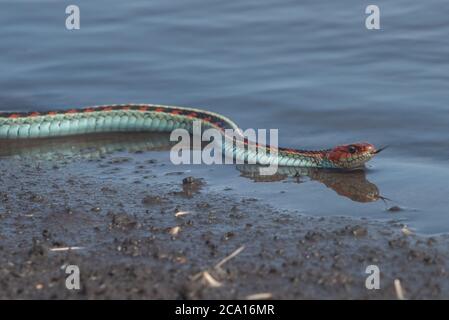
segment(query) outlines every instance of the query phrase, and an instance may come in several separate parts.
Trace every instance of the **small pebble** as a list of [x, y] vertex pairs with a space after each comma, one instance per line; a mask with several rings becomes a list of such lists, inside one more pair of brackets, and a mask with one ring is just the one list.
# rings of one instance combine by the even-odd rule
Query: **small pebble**
[[354, 228], [353, 231], [352, 230], [354, 236], [358, 237], [362, 236], [366, 236], [368, 232], [367, 229], [368, 228], [358, 226]]

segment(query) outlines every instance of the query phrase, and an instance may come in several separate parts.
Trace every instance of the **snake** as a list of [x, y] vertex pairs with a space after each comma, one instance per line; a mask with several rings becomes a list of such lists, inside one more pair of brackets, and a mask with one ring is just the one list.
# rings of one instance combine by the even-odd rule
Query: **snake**
[[[306, 150], [280, 147], [254, 143], [244, 136], [241, 143], [235, 143], [235, 136], [230, 136], [229, 130], [236, 132], [238, 137], [243, 135], [237, 124], [225, 116], [214, 112], [195, 108], [149, 104], [112, 104], [80, 108], [76, 108], [38, 112], [0, 112], [0, 139], [34, 139], [82, 135], [94, 133], [125, 132], [171, 132], [176, 129], [184, 129], [193, 134], [195, 120], [200, 122], [202, 129], [215, 129], [226, 139], [222, 145], [222, 151], [236, 159], [250, 163], [269, 165], [274, 163], [280, 166], [331, 169], [353, 169], [362, 167], [377, 154], [385, 148], [376, 149], [374, 145], [366, 142], [360, 142], [336, 146], [332, 148], [317, 150]], [[256, 148], [251, 148], [251, 144], [255, 144]]]

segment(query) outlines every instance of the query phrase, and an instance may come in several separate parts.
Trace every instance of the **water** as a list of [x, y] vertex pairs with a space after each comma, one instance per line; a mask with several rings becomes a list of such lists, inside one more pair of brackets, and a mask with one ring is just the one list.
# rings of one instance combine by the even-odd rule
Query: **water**
[[[449, 3], [435, 0], [411, 3], [407, 1], [375, 1], [381, 10], [381, 31], [367, 31], [364, 25], [366, 2], [348, 1], [344, 4], [325, 1], [249, 0], [228, 2], [212, 0], [132, 1], [77, 1], [81, 11], [81, 29], [73, 32], [65, 29], [65, 8], [71, 1], [4, 1], [0, 13], [0, 71], [0, 110], [26, 110], [64, 108], [111, 103], [142, 102], [201, 107], [227, 115], [245, 128], [280, 128], [280, 145], [313, 149], [362, 140], [379, 145], [387, 144], [391, 147], [370, 163], [366, 178], [377, 186], [381, 195], [392, 199], [393, 203], [352, 201], [315, 180], [298, 184], [291, 180], [257, 184], [240, 176], [234, 167], [193, 167], [185, 169], [205, 177], [210, 183], [209, 189], [220, 191], [230, 185], [237, 194], [270, 200], [271, 205], [315, 215], [338, 215], [401, 220], [422, 234], [449, 232], [448, 166], [449, 152], [449, 89], [449, 24]], [[396, 204], [404, 209], [396, 213], [387, 212], [385, 208]], [[161, 156], [168, 162], [168, 153]]]

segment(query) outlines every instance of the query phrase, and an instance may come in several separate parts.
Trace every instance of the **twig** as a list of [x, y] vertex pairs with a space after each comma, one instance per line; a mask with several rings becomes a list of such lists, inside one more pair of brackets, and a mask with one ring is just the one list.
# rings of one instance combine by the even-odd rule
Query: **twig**
[[218, 269], [227, 262], [236, 256], [241, 252], [244, 250], [245, 246], [243, 245], [232, 253], [223, 259], [218, 263], [215, 265], [215, 269]]
[[394, 285], [396, 293], [397, 299], [401, 300], [405, 300], [403, 289], [401, 285], [401, 283], [399, 279], [395, 279], [394, 281]]
[[176, 217], [184, 216], [185, 215], [190, 214], [190, 212], [186, 211], [180, 211], [176, 213], [175, 216]]
[[223, 286], [222, 285], [222, 283], [221, 283], [212, 277], [209, 272], [205, 271], [202, 274], [205, 280], [210, 286], [215, 288]]
[[[214, 269], [220, 269], [220, 268], [223, 264], [227, 262], [239, 254], [245, 247], [246, 246], [242, 246], [236, 250], [232, 253], [223, 259], [215, 265]], [[199, 279], [202, 275], [204, 278], [204, 274], [208, 272], [206, 271], [201, 271], [195, 274], [196, 275], [191, 276], [191, 280], [195, 281]]]
[[249, 295], [245, 298], [248, 300], [264, 300], [271, 299], [272, 297], [272, 293], [268, 293], [269, 292], [265, 293], [258, 293]]
[[84, 249], [84, 247], [78, 247], [74, 246], [76, 247], [65, 247], [51, 248], [50, 251], [57, 252], [61, 251], [78, 250]]

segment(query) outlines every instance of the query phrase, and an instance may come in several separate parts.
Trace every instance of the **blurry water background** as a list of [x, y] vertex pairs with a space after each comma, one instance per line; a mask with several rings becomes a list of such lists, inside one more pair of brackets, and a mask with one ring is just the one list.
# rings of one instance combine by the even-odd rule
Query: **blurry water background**
[[[0, 111], [44, 110], [113, 103], [139, 102], [200, 107], [227, 115], [245, 128], [280, 128], [280, 145], [315, 149], [361, 140], [391, 147], [370, 163], [367, 178], [377, 185], [383, 195], [394, 200], [404, 210], [394, 214], [386, 211], [384, 203], [357, 203], [337, 195], [320, 184], [268, 183], [257, 184], [239, 177], [238, 171], [228, 168], [202, 169], [212, 189], [220, 190], [230, 184], [238, 194], [268, 199], [271, 205], [317, 215], [345, 215], [378, 219], [400, 219], [419, 232], [430, 234], [449, 231], [449, 2], [433, 0], [412, 2], [404, 0], [347, 1], [343, 3], [319, 0], [250, 0], [228, 1], [217, 0], [45, 1], [1, 0], [0, 16]], [[381, 30], [374, 31], [365, 29], [365, 7], [370, 4], [379, 5], [381, 12]], [[81, 30], [65, 29], [65, 7], [71, 4], [77, 4], [81, 11]], [[162, 156], [168, 163], [168, 152]]]

